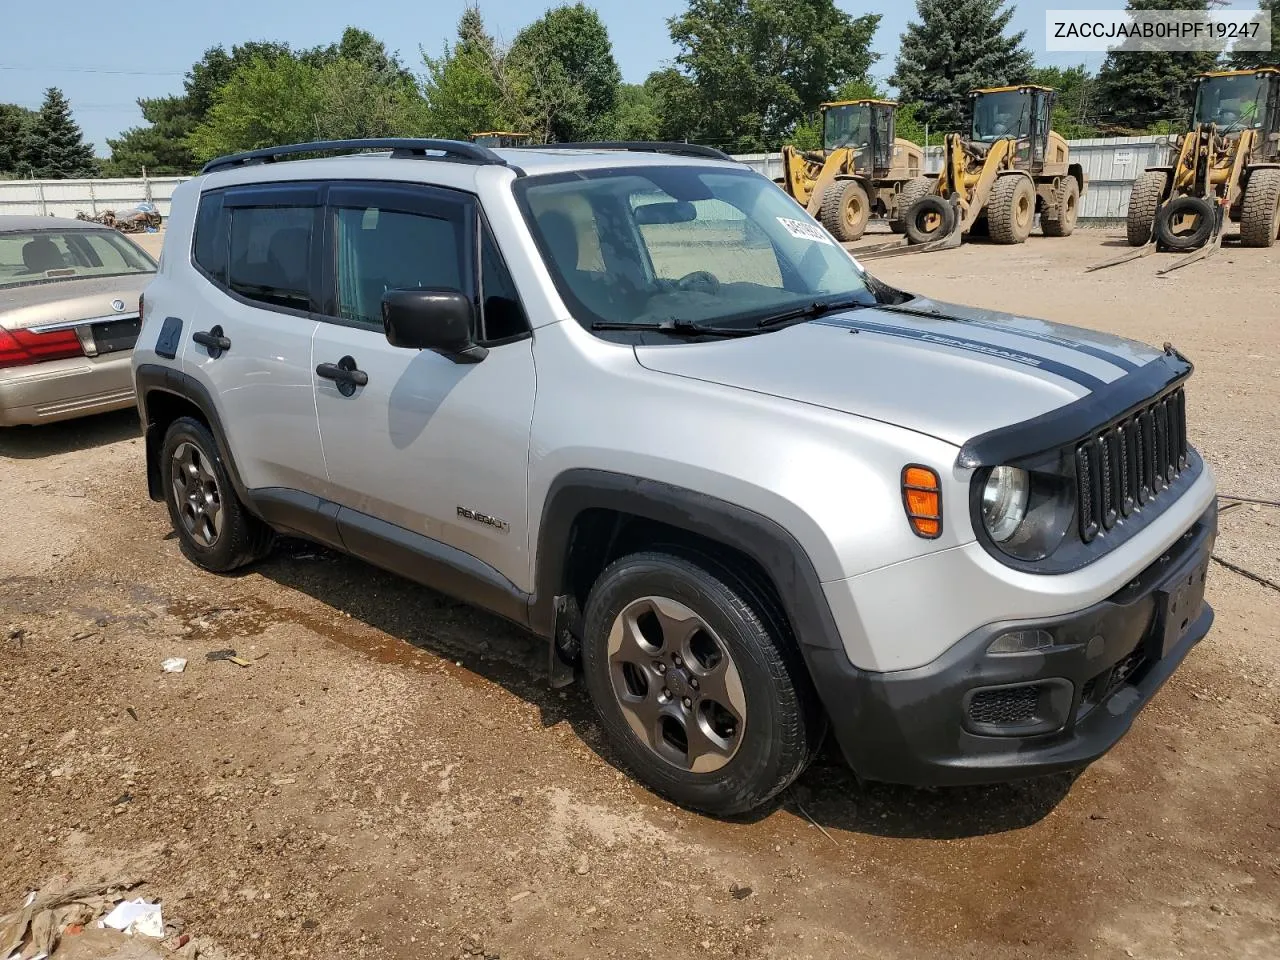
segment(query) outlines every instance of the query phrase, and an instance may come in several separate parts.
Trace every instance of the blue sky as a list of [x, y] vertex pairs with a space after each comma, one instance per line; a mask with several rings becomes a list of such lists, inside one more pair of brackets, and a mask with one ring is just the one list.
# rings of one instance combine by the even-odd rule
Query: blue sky
[[[333, 42], [348, 24], [368, 29], [416, 70], [420, 67], [419, 44], [434, 54], [452, 33], [467, 0], [360, 0], [308, 0], [304, 3], [279, 0], [221, 0], [217, 3], [164, 2], [107, 4], [104, 0], [66, 0], [54, 7], [15, 0], [0, 0], [4, 28], [0, 35], [0, 101], [38, 107], [44, 88], [58, 85], [70, 98], [77, 121], [101, 154], [106, 154], [105, 138], [141, 121], [135, 98], [180, 92], [183, 72], [210, 46], [259, 39], [283, 40], [300, 47]], [[685, 8], [685, 0], [593, 0], [609, 30], [624, 80], [637, 82], [674, 54], [665, 20]], [[883, 77], [891, 71], [900, 35], [916, 8], [910, 0], [837, 0], [838, 5], [852, 14], [878, 12], [884, 16], [873, 46], [883, 57], [874, 72]], [[1122, 8], [1122, 0], [1022, 0], [1017, 5], [1016, 28], [1026, 30], [1029, 47], [1043, 50], [1045, 10]], [[480, 0], [480, 7], [492, 29], [507, 40], [552, 3], [523, 0]], [[1041, 62], [1063, 64], [1086, 62], [1096, 66], [1101, 56], [1041, 54]], [[1256, 7], [1256, 0], [1232, 0], [1241, 10]]]

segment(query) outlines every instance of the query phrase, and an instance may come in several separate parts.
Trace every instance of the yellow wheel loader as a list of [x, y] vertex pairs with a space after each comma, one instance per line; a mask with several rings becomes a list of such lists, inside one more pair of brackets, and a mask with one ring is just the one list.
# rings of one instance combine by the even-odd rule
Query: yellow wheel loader
[[820, 106], [823, 123], [823, 148], [819, 151], [804, 151], [789, 145], [783, 148], [784, 176], [777, 182], [812, 215], [816, 217], [838, 241], [851, 242], [862, 238], [870, 217], [889, 218], [895, 232], [902, 232], [900, 194], [904, 186], [923, 173], [923, 150], [909, 141], [895, 138], [896, 102], [864, 99], [826, 103]]
[[906, 184], [901, 195], [906, 244], [888, 244], [856, 252], [860, 259], [873, 259], [957, 247], [965, 234], [983, 235], [1000, 244], [1019, 244], [1028, 240], [1037, 212], [1046, 237], [1068, 237], [1076, 227], [1080, 202], [1089, 182], [1081, 164], [1072, 162], [1067, 141], [1050, 128], [1055, 91], [1048, 87], [1025, 85], [975, 90], [971, 94], [971, 135], [949, 134], [944, 139], [942, 172]]
[[1227, 220], [1238, 220], [1242, 247], [1270, 247], [1280, 240], [1280, 69], [1271, 67], [1254, 70], [1205, 73], [1198, 77], [1192, 128], [1177, 141], [1173, 166], [1148, 168], [1135, 182], [1128, 207], [1126, 229], [1129, 245], [1143, 249], [1098, 265], [1094, 269], [1134, 259], [1159, 250], [1199, 252], [1166, 268], [1162, 274], [1213, 255], [1221, 245]]

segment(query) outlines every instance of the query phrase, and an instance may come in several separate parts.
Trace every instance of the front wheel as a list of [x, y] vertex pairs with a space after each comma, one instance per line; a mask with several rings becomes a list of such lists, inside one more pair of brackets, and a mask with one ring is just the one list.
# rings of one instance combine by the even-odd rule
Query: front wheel
[[814, 695], [785, 622], [759, 590], [712, 560], [664, 552], [642, 552], [625, 557], [610, 565], [592, 588], [585, 610], [582, 672], [606, 733], [628, 767], [651, 788], [684, 806], [719, 816], [739, 814], [760, 806], [789, 785], [807, 766], [823, 730]]

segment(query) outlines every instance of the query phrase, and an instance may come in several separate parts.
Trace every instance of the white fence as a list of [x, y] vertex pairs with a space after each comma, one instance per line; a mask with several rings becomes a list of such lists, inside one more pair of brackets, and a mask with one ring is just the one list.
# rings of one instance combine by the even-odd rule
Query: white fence
[[[1082, 220], [1100, 222], [1124, 219], [1133, 182], [1146, 167], [1164, 165], [1170, 163], [1172, 137], [1141, 137], [1136, 138], [1087, 139], [1069, 142], [1073, 162], [1081, 162], [1088, 178], [1088, 189], [1081, 203], [1080, 216]], [[739, 155], [734, 157], [772, 179], [782, 177], [781, 153]], [[941, 169], [942, 151], [940, 146], [932, 146], [926, 151], [925, 172], [936, 173]]]
[[170, 199], [176, 186], [188, 177], [164, 177], [159, 178], [37, 180], [0, 180], [0, 215], [34, 215], [72, 218], [79, 212], [95, 215], [106, 210], [126, 211], [143, 202], [154, 203], [162, 216], [168, 217]]

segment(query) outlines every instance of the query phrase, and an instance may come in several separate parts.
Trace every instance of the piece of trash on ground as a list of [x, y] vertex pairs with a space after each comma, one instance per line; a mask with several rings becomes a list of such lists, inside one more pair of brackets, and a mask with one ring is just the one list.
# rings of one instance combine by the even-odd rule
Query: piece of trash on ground
[[159, 939], [165, 937], [165, 930], [161, 912], [161, 903], [147, 903], [143, 897], [134, 900], [122, 902], [106, 917], [99, 921], [99, 926], [120, 930], [128, 935], [139, 934]]
[[114, 891], [130, 890], [140, 884], [142, 880], [127, 881], [80, 887], [26, 896], [22, 907], [0, 918], [0, 959], [15, 956], [46, 956], [54, 952], [63, 933], [74, 927], [81, 927], [112, 907], [122, 896]]
[[216, 661], [227, 661], [241, 667], [248, 667], [252, 662], [237, 655], [234, 649], [227, 648], [213, 651], [206, 654], [206, 660], [211, 662]]
[[164, 660], [161, 665], [162, 671], [168, 673], [181, 673], [184, 671], [188, 661], [184, 658], [176, 657], [172, 657]]

